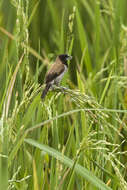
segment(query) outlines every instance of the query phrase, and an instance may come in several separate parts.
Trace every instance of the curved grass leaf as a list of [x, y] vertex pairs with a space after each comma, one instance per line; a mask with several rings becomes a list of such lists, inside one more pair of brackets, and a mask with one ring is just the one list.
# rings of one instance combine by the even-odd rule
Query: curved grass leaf
[[[37, 141], [30, 139], [25, 139], [25, 142], [31, 145], [36, 147], [37, 148], [46, 152], [51, 156], [57, 159], [58, 160], [59, 160], [67, 166], [71, 168], [73, 167], [74, 161], [69, 158], [58, 151], [48, 146], [43, 144], [39, 144]], [[112, 189], [105, 184], [98, 178], [85, 168], [78, 164], [76, 164], [74, 169], [76, 173], [83, 177], [83, 178], [87, 180], [91, 183], [98, 188], [102, 190], [110, 190]]]

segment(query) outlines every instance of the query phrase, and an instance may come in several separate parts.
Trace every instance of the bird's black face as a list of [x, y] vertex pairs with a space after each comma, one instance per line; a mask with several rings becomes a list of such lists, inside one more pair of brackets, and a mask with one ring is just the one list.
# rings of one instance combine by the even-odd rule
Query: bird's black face
[[68, 62], [67, 61], [72, 59], [72, 56], [70, 56], [66, 54], [61, 54], [60, 56], [59, 54], [59, 59], [64, 63]]

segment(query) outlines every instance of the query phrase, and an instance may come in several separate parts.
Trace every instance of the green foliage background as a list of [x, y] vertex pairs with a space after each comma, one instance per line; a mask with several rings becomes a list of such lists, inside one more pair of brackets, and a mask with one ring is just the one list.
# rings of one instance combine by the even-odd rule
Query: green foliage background
[[[95, 189], [110, 190], [127, 190], [127, 184], [126, 166], [127, 154], [126, 135], [127, 131], [126, 123], [127, 105], [127, 60], [126, 56], [127, 48], [127, 14], [126, 10], [127, 4], [126, 0], [72, 0], [66, 1], [54, 0], [1, 0], [0, 3], [0, 108], [0, 189], [32, 190], [87, 190]], [[54, 91], [49, 92], [44, 102], [41, 101], [40, 97], [44, 81], [45, 74], [57, 55], [63, 53], [69, 53], [74, 57], [69, 65], [69, 70], [62, 81], [62, 85], [68, 88], [58, 87], [54, 87]]]

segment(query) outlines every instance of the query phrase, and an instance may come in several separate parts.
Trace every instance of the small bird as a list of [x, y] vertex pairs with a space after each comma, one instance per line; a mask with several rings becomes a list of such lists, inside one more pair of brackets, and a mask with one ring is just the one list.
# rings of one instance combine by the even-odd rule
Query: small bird
[[45, 80], [46, 86], [42, 93], [41, 98], [44, 99], [48, 91], [53, 84], [54, 86], [54, 84], [58, 86], [62, 79], [65, 73], [65, 71], [66, 73], [68, 69], [68, 65], [67, 61], [72, 59], [72, 56], [70, 56], [66, 54], [60, 54], [62, 55], [58, 55], [54, 63], [49, 70], [46, 75]]

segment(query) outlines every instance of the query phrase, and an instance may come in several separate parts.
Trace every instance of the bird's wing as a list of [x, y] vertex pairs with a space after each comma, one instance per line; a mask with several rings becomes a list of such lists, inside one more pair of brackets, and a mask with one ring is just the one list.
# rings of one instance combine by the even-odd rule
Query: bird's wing
[[51, 82], [53, 80], [63, 72], [65, 68], [64, 69], [64, 64], [62, 64], [54, 63], [51, 67], [47, 74], [46, 75], [46, 83]]

